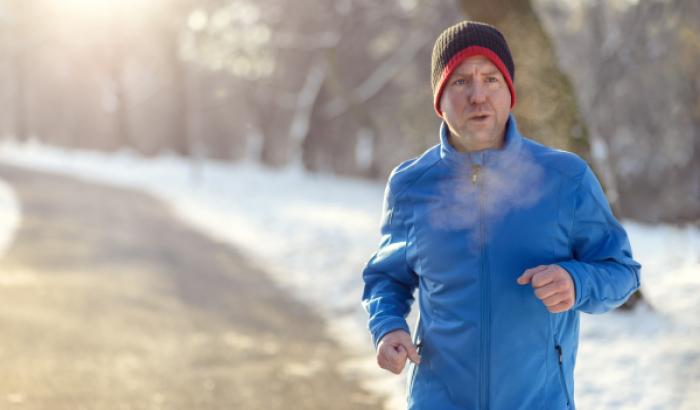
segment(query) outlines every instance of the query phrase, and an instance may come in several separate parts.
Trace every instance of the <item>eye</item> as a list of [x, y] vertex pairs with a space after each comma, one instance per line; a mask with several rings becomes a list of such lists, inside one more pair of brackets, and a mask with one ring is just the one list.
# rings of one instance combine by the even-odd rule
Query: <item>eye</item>
[[458, 85], [463, 85], [465, 84], [465, 80], [463, 79], [459, 79], [455, 80], [453, 84]]
[[494, 76], [490, 76], [485, 80], [489, 83], [497, 83], [499, 81], [498, 77]]

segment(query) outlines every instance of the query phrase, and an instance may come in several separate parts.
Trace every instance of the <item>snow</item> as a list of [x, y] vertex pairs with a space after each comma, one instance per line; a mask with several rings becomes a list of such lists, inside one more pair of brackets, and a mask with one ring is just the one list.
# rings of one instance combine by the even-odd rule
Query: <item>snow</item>
[[14, 240], [14, 236], [20, 220], [20, 208], [15, 194], [13, 188], [4, 181], [0, 180], [0, 256], [4, 255], [8, 248]]
[[[142, 189], [166, 201], [181, 218], [211, 236], [230, 243], [246, 253], [250, 260], [269, 272], [280, 285], [327, 318], [329, 334], [339, 340], [354, 355], [340, 367], [369, 388], [387, 397], [386, 409], [404, 409], [404, 376], [396, 377], [376, 367], [371, 342], [365, 326], [366, 317], [359, 304], [362, 287], [360, 274], [362, 267], [379, 242], [378, 230], [384, 184], [330, 176], [311, 175], [297, 169], [274, 171], [249, 163], [231, 164], [207, 161], [194, 165], [184, 160], [168, 156], [146, 159], [125, 151], [110, 155], [84, 151], [66, 151], [35, 143], [17, 144], [7, 141], [0, 145], [0, 161], [75, 176], [80, 178]], [[582, 315], [580, 347], [576, 371], [576, 402], [580, 409], [698, 409], [700, 398], [700, 231], [698, 227], [647, 226], [625, 221], [636, 257], [643, 265], [643, 290], [652, 305], [629, 313], [615, 312], [603, 315]], [[2, 217], [0, 221], [0, 234], [14, 231], [12, 218]], [[299, 364], [289, 372], [314, 371], [320, 364]], [[13, 208], [1, 196], [9, 190], [0, 184], [0, 211]]]
[[631, 314], [610, 314], [598, 316], [582, 315], [581, 335], [582, 339], [576, 371], [577, 405], [583, 409], [700, 409], [700, 247], [700, 228], [689, 226], [682, 228], [663, 226], [652, 227], [629, 222], [625, 224], [635, 256], [642, 264], [643, 292], [653, 308], [640, 309]]

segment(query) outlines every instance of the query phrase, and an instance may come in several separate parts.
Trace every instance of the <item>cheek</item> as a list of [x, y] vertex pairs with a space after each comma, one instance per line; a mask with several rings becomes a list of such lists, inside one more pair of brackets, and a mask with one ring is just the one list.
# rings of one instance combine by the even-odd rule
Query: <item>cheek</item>
[[456, 92], [452, 92], [444, 96], [443, 100], [447, 100], [445, 108], [446, 108], [452, 111], [460, 111], [465, 103], [465, 99], [460, 93]]
[[503, 114], [507, 115], [510, 111], [511, 101], [511, 96], [509, 90], [504, 93], [499, 93], [494, 99], [495, 107], [494, 107], [499, 114]]

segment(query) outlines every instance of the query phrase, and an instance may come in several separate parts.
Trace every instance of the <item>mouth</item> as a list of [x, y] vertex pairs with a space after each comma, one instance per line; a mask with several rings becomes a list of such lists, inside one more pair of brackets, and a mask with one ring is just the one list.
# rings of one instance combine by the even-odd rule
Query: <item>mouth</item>
[[486, 113], [478, 113], [470, 116], [469, 115], [469, 119], [470, 121], [481, 122], [487, 120], [490, 116], [490, 114]]

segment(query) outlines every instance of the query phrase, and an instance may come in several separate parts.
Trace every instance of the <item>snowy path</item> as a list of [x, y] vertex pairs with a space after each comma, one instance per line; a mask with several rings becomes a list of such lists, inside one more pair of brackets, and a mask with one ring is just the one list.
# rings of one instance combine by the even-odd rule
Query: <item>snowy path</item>
[[0, 165], [0, 176], [12, 184], [24, 211], [14, 242], [0, 261], [0, 278], [7, 279], [0, 282], [2, 345], [0, 352], [0, 408], [71, 410], [82, 408], [97, 410], [134, 409], [138, 408], [184, 410], [198, 409], [311, 410], [322, 408], [361, 410], [382, 408], [379, 399], [341, 375], [336, 362], [344, 357], [335, 342], [326, 336], [322, 320], [307, 307], [294, 301], [277, 287], [265, 273], [250, 267], [245, 258], [228, 244], [212, 240], [173, 216], [162, 202], [139, 191], [83, 182], [73, 178]]
[[[168, 157], [146, 160], [125, 153], [110, 155], [73, 151], [67, 152], [38, 145], [17, 146], [7, 143], [0, 148], [0, 160], [144, 189], [166, 199], [181, 217], [211, 235], [234, 244], [252, 256], [253, 261], [273, 273], [280, 284], [328, 318], [329, 331], [355, 352], [357, 359], [345, 364], [348, 371], [364, 380], [367, 385], [393, 398], [387, 408], [403, 408], [403, 380], [376, 369], [359, 301], [362, 286], [359, 271], [379, 241], [378, 226], [383, 188], [382, 184], [325, 176], [309, 175], [297, 170], [274, 172], [249, 164], [234, 165], [207, 162], [194, 169], [186, 162]], [[626, 222], [637, 259], [643, 264], [643, 287], [656, 310], [640, 310], [632, 314], [614, 313], [604, 316], [582, 316], [582, 338], [576, 374], [576, 402], [580, 409], [695, 409], [700, 407], [700, 295], [700, 232], [698, 228], [649, 227]]]

